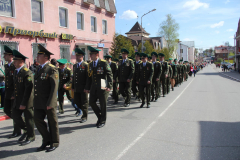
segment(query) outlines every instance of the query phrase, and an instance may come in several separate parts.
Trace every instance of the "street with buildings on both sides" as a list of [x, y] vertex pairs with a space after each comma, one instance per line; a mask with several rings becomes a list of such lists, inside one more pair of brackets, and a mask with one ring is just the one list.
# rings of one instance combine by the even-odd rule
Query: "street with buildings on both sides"
[[88, 121], [83, 124], [79, 123], [79, 118], [75, 117], [73, 108], [69, 105], [65, 106], [65, 114], [59, 116], [60, 142], [60, 146], [53, 152], [48, 153], [44, 152], [36, 152], [36, 149], [41, 143], [42, 138], [36, 128], [36, 140], [31, 144], [24, 146], [19, 146], [17, 139], [6, 139], [12, 132], [12, 120], [1, 121], [0, 136], [0, 159], [25, 159], [29, 160], [44, 159], [58, 160], [67, 159], [102, 159], [106, 160], [123, 159], [203, 159], [214, 159], [223, 160], [240, 158], [240, 109], [238, 99], [240, 85], [239, 81], [240, 75], [235, 71], [223, 73], [220, 68], [216, 68], [213, 64], [207, 66], [197, 73], [195, 77], [189, 77], [188, 81], [177, 87], [165, 97], [161, 97], [158, 102], [151, 102], [151, 108], [139, 108], [141, 103], [132, 98], [130, 108], [122, 107], [122, 103], [115, 105], [111, 105], [113, 100], [109, 97], [108, 104], [107, 120], [105, 128], [99, 129], [95, 128], [96, 117], [90, 108]]

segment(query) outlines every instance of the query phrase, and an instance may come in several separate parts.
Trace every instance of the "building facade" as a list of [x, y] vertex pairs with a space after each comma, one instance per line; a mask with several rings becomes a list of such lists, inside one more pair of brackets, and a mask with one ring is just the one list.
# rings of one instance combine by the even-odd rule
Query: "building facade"
[[230, 63], [233, 63], [233, 58], [227, 58], [229, 57], [229, 53], [231, 52], [235, 52], [235, 47], [226, 46], [220, 45], [221, 46], [217, 46], [214, 48], [215, 52], [215, 60], [216, 62], [218, 58], [222, 58], [223, 60], [227, 62], [229, 60]]
[[96, 47], [102, 50], [100, 53], [100, 57], [108, 53], [115, 31], [115, 17], [116, 9], [114, 0], [38, 0], [0, 0], [0, 46], [1, 60], [3, 64], [3, 45], [7, 45], [18, 50], [23, 54], [30, 58], [25, 61], [28, 66], [32, 64], [37, 55], [38, 49], [37, 45], [41, 44], [55, 55], [51, 57], [56, 59], [65, 58], [74, 63], [75, 61], [74, 47], [79, 47], [87, 53], [85, 60], [89, 59], [89, 53], [86, 46], [91, 46]]
[[183, 61], [189, 61], [187, 62], [195, 63], [195, 45], [194, 41], [182, 41], [184, 42], [179, 42], [178, 45], [177, 52], [179, 61], [181, 59], [183, 59]]

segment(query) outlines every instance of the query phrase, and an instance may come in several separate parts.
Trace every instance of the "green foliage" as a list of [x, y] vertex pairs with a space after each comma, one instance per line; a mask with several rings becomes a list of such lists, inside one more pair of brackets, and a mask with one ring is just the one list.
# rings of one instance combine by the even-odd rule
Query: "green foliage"
[[165, 47], [158, 52], [159, 53], [163, 53], [165, 55], [164, 59], [166, 59], [166, 60], [170, 58], [172, 58], [172, 57], [169, 52], [168, 48]]
[[[144, 44], [144, 46], [146, 49], [144, 53], [149, 54], [147, 55], [151, 55], [151, 54], [154, 50], [152, 44], [148, 41], [147, 40]], [[142, 52], [141, 48], [142, 44], [141, 42], [138, 46], [138, 52], [142, 53]]]
[[234, 56], [235, 54], [236, 53], [230, 52], [228, 56]]
[[179, 25], [180, 24], [176, 23], [175, 18], [174, 20], [171, 14], [169, 14], [165, 16], [168, 18], [160, 24], [160, 26], [159, 30], [158, 35], [163, 36], [164, 36], [167, 42], [167, 47], [169, 51], [170, 55], [172, 55], [174, 51], [174, 48], [177, 46], [178, 40], [177, 40], [179, 36], [178, 29], [179, 31]]
[[217, 61], [217, 62], [221, 62], [219, 63], [223, 62], [223, 59], [222, 58], [218, 58]]
[[126, 48], [129, 52], [129, 56], [134, 57], [134, 53], [135, 53], [132, 43], [132, 41], [124, 36], [120, 34], [116, 33], [114, 35], [112, 44], [110, 50], [111, 50], [110, 53], [113, 57], [113, 59], [118, 58], [121, 53], [121, 49], [124, 48]]

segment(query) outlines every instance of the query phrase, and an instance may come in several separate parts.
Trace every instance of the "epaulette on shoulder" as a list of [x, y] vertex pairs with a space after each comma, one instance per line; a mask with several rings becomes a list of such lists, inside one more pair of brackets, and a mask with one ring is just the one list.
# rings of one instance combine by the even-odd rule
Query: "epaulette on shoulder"
[[28, 68], [24, 68], [25, 71], [29, 71], [29, 69]]
[[67, 70], [71, 70], [71, 69], [67, 67]]
[[137, 64], [141, 64], [143, 62], [141, 61]]
[[120, 62], [122, 59], [119, 59]]
[[51, 64], [48, 65], [53, 68], [55, 67], [55, 66]]
[[101, 61], [106, 62], [106, 60], [102, 59], [101, 60]]
[[133, 62], [132, 58], [131, 60], [130, 58], [129, 60]]

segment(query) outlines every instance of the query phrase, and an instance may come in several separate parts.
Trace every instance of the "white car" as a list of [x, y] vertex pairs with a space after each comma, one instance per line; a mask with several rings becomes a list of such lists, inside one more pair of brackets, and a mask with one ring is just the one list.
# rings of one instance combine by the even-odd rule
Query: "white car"
[[235, 69], [234, 68], [234, 64], [231, 64], [227, 66], [229, 70]]

